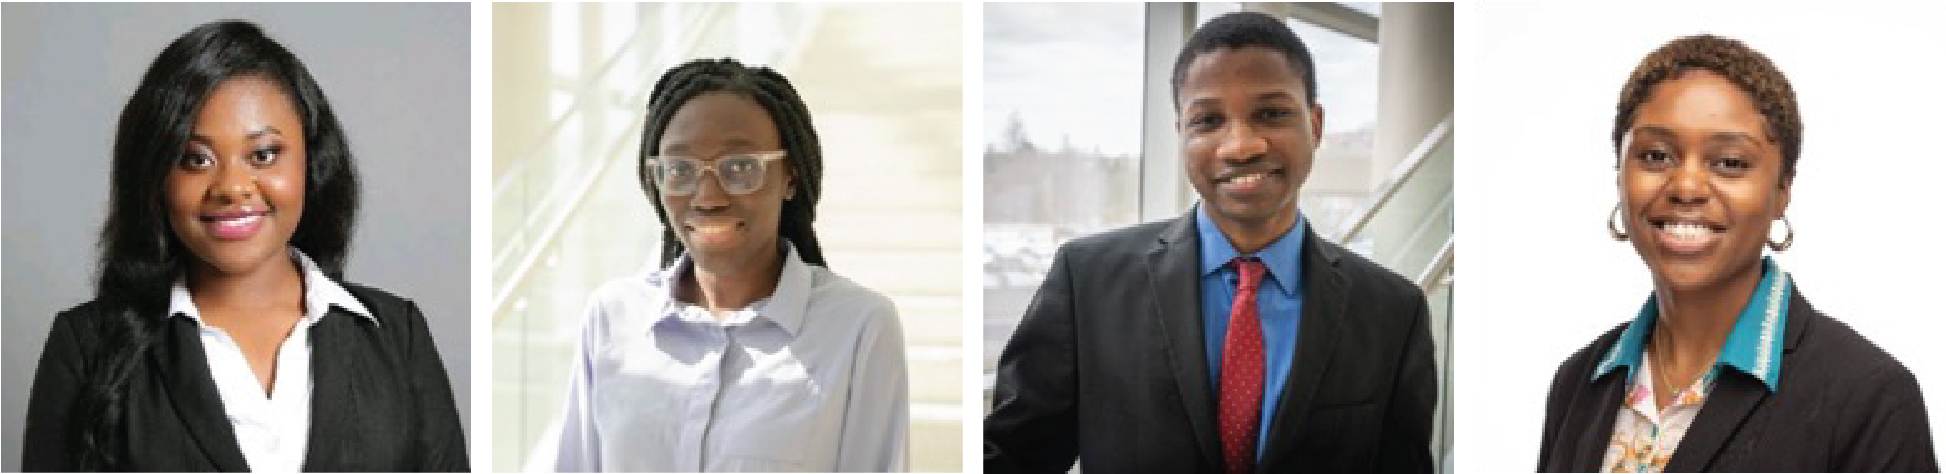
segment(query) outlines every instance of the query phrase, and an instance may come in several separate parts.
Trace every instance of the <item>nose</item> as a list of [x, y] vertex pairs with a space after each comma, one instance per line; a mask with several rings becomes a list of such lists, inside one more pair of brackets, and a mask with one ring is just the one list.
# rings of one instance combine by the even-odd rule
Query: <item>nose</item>
[[712, 166], [706, 166], [699, 177], [695, 193], [690, 197], [689, 208], [700, 210], [710, 210], [723, 208], [728, 205], [729, 195], [722, 185], [721, 176]]
[[1709, 182], [1709, 173], [1707, 169], [1706, 160], [1701, 157], [1692, 157], [1684, 160], [1682, 164], [1674, 169], [1666, 193], [1673, 204], [1701, 204], [1707, 202], [1710, 189]]
[[243, 159], [231, 159], [229, 165], [219, 165], [215, 178], [208, 193], [211, 197], [225, 203], [233, 203], [247, 201], [257, 195], [256, 170], [246, 164]]
[[1263, 155], [1267, 149], [1267, 141], [1250, 126], [1243, 124], [1233, 124], [1224, 132], [1218, 147], [1216, 157], [1222, 160], [1242, 162], [1252, 160]]

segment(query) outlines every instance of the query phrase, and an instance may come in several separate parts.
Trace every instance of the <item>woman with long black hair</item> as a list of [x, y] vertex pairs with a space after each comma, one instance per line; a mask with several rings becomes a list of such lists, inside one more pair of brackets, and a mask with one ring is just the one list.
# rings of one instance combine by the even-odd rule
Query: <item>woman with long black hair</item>
[[449, 383], [422, 314], [410, 300], [342, 280], [357, 205], [357, 178], [346, 138], [319, 86], [297, 58], [253, 24], [222, 20], [197, 27], [169, 44], [150, 66], [121, 114], [113, 146], [110, 211], [102, 230], [95, 299], [57, 315], [35, 374], [22, 449], [22, 468], [29, 471], [467, 471], [462, 432]]

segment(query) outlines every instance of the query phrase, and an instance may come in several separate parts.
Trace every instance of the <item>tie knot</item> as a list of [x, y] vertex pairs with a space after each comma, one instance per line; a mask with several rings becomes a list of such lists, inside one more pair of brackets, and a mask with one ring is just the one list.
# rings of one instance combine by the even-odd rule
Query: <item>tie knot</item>
[[1253, 257], [1239, 257], [1231, 262], [1237, 268], [1239, 275], [1239, 289], [1255, 290], [1260, 284], [1266, 269], [1263, 262]]

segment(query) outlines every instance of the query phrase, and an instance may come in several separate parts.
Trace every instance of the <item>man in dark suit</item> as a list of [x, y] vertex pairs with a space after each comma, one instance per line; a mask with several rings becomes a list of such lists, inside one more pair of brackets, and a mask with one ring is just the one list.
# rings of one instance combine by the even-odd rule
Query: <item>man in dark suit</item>
[[985, 422], [985, 470], [994, 473], [1067, 471], [1078, 458], [1084, 470], [1099, 472], [1429, 472], [1432, 468], [1429, 441], [1437, 390], [1426, 304], [1420, 290], [1404, 278], [1319, 237], [1305, 225], [1296, 202], [1324, 126], [1313, 66], [1303, 43], [1279, 20], [1256, 12], [1219, 16], [1196, 31], [1178, 55], [1173, 77], [1186, 174], [1203, 200], [1187, 215], [1080, 238], [1064, 245], [999, 360], [993, 410]]

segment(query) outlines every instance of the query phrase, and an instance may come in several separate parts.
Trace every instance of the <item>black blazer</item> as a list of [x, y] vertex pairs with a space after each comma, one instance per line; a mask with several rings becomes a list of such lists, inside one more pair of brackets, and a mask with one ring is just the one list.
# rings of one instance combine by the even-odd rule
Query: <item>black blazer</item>
[[[412, 302], [373, 288], [340, 283], [376, 317], [378, 324], [335, 307], [311, 328], [314, 389], [310, 432], [303, 470], [310, 471], [469, 471], [464, 438], [449, 382], [421, 312]], [[211, 375], [194, 321], [168, 317], [146, 355], [137, 361], [126, 388], [124, 433], [117, 435], [125, 444], [127, 464], [110, 469], [150, 471], [248, 471]], [[22, 454], [22, 468], [28, 471], [75, 471], [80, 453], [76, 403], [105, 348], [102, 342], [114, 316], [97, 300], [60, 313], [55, 321], [40, 360], [30, 398]]]
[[[1903, 365], [1846, 325], [1819, 312], [1794, 287], [1788, 313], [1776, 393], [1770, 393], [1759, 379], [1735, 370], [1724, 371], [1666, 467], [1667, 472], [1732, 471], [1781, 472], [1901, 471], [1938, 472], [1924, 404], [1916, 378]], [[1549, 393], [1538, 470], [1550, 472], [1573, 471], [1591, 472], [1600, 469], [1629, 380], [1626, 370], [1615, 370], [1595, 379], [1593, 372], [1626, 327], [1624, 322], [1572, 356], [1559, 367]]]
[[[1078, 457], [1085, 471], [1121, 473], [1222, 472], [1217, 406], [1205, 355], [1198, 274], [1199, 242], [1192, 214], [1172, 220], [1148, 223], [1071, 241], [1060, 248], [1049, 272], [999, 359], [993, 410], [985, 420], [985, 472], [1066, 472]], [[1303, 235], [1303, 311], [1295, 360], [1275, 414], [1258, 472], [1431, 472], [1430, 435], [1437, 390], [1426, 304], [1421, 290], [1405, 279], [1308, 231]]]

